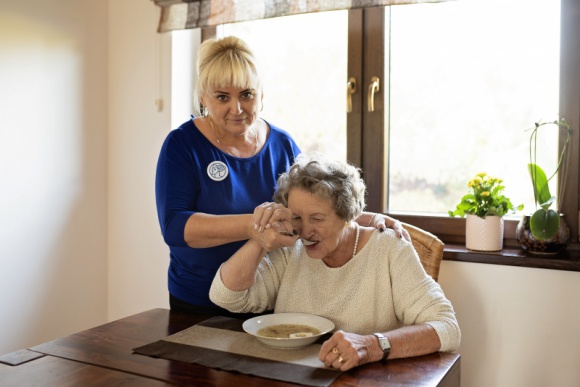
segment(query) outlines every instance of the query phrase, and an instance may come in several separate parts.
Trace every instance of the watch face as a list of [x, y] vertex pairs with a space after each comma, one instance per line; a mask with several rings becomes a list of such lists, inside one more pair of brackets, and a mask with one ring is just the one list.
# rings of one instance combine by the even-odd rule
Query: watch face
[[383, 350], [383, 351], [388, 350], [390, 350], [390, 343], [388, 339], [386, 338], [381, 338], [383, 339], [379, 339], [379, 341], [380, 345]]
[[380, 334], [376, 334], [374, 335], [378, 338], [379, 342], [380, 345], [384, 352], [385, 351], [390, 350], [391, 347], [390, 342], [384, 335]]

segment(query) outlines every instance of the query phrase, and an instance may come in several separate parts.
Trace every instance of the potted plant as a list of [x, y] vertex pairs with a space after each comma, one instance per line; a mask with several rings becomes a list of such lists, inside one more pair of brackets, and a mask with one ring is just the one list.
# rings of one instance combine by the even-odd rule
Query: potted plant
[[[571, 127], [565, 119], [535, 123], [530, 136], [529, 148], [530, 160], [528, 167], [533, 189], [536, 211], [531, 215], [525, 215], [520, 222], [516, 230], [516, 238], [523, 248], [533, 253], [554, 254], [566, 247], [569, 237], [569, 228], [559, 212], [562, 200], [561, 189], [561, 184], [566, 181], [566, 158], [572, 131]], [[537, 163], [537, 138], [540, 127], [551, 127], [565, 131], [566, 138], [555, 170], [549, 178], [544, 171]], [[559, 172], [563, 175], [558, 178], [558, 185], [559, 201], [550, 191], [549, 182]], [[551, 209], [553, 204], [557, 209]]]
[[[503, 180], [495, 177], [489, 176], [486, 172], [476, 174], [474, 178], [469, 181], [467, 185], [470, 191], [464, 195], [454, 211], [449, 211], [449, 216], [453, 217], [457, 216], [466, 217], [466, 247], [471, 250], [490, 251], [495, 251], [503, 249], [503, 216], [510, 212], [516, 212], [510, 199], [503, 194], [505, 188], [502, 184]], [[518, 205], [517, 210], [523, 209], [523, 205]]]

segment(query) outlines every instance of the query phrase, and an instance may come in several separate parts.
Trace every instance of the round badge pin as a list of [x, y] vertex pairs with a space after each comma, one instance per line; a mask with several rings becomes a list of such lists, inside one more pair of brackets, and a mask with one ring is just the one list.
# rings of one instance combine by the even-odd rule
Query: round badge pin
[[226, 164], [220, 161], [214, 161], [208, 165], [207, 169], [207, 173], [210, 178], [215, 181], [222, 181], [227, 178], [229, 172], [228, 168]]

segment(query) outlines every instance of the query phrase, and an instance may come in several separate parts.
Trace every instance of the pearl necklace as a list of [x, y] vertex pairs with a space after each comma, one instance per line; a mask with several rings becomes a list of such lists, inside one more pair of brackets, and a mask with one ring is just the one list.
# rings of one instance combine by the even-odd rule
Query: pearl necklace
[[352, 258], [354, 258], [356, 254], [358, 245], [360, 230], [357, 224], [355, 222], [356, 234], [354, 247], [353, 254]]
[[[211, 129], [216, 139], [217, 143], [223, 146], [227, 146], [232, 147], [230, 146], [222, 143], [216, 132], [214, 127], [213, 120], [208, 116], [209, 121]], [[254, 151], [251, 157], [252, 157], [257, 154], [258, 146], [258, 142], [257, 133], [254, 127], [252, 125], [250, 128], [252, 131], [254, 135], [255, 144], [254, 145]], [[223, 150], [230, 155], [234, 157], [236, 157], [230, 152], [226, 149], [224, 148]]]

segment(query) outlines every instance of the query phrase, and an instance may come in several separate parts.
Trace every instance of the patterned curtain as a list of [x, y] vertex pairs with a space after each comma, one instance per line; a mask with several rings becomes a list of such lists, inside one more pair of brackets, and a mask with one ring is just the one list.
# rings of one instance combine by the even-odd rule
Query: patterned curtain
[[421, 3], [435, 3], [449, 0], [151, 0], [161, 8], [161, 13], [158, 32], [165, 32], [175, 30], [214, 26], [227, 23], [260, 19], [304, 13], [381, 6]]

